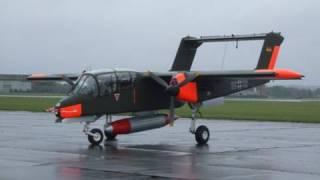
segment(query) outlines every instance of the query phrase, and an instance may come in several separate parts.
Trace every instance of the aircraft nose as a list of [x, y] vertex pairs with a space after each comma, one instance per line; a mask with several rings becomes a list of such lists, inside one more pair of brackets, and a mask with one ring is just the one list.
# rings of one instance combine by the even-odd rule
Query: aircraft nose
[[57, 117], [62, 119], [65, 118], [69, 118], [80, 117], [82, 114], [82, 104], [73, 104], [75, 105], [70, 105], [62, 107], [56, 107], [56, 115]]
[[55, 114], [58, 119], [71, 118], [80, 117], [83, 113], [83, 109], [81, 99], [78, 97], [73, 96], [69, 96], [62, 99], [55, 105], [54, 110]]

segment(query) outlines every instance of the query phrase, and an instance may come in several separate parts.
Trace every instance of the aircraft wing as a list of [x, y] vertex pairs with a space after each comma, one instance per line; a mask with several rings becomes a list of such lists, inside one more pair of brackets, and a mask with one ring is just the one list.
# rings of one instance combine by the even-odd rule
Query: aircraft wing
[[64, 80], [66, 79], [75, 80], [81, 75], [77, 74], [44, 74], [38, 73], [40, 74], [32, 74], [26, 78], [28, 79], [26, 80]]
[[[248, 70], [226, 71], [198, 71], [184, 72], [188, 75], [194, 75], [197, 77], [192, 81], [196, 81], [205, 79], [209, 78], [210, 79], [241, 79], [272, 80], [285, 80], [296, 79], [300, 79], [304, 77], [303, 75], [297, 72], [287, 69], [259, 69], [255, 70]], [[157, 75], [164, 79], [169, 79], [173, 76], [180, 72], [171, 72], [167, 73], [156, 73], [156, 76]]]
[[[193, 103], [198, 102], [203, 102], [212, 99], [225, 96], [234, 93], [264, 84], [271, 80], [287, 80], [300, 79], [304, 76], [299, 73], [291, 70], [285, 69], [259, 69], [255, 70], [231, 71], [203, 71], [197, 72], [193, 71], [189, 72], [174, 72], [159, 74], [155, 73], [151, 78], [152, 78], [161, 85], [167, 83], [169, 88], [170, 87], [169, 83], [171, 78], [175, 78], [178, 83], [177, 87], [181, 88], [176, 97], [176, 98], [185, 102], [189, 102]], [[159, 79], [156, 77], [157, 75]]]
[[195, 80], [204, 78], [223, 79], [243, 79], [241, 78], [248, 79], [255, 79], [260, 80], [258, 79], [267, 80], [285, 80], [296, 79], [300, 79], [305, 76], [297, 72], [287, 69], [257, 69], [259, 70], [255, 70], [235, 71], [229, 71], [203, 72], [199, 72], [196, 79]]

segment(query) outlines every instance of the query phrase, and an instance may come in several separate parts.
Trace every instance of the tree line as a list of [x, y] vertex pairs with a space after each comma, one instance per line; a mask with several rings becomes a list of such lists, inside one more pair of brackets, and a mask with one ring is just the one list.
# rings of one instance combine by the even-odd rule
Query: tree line
[[268, 97], [277, 98], [298, 98], [296, 99], [303, 98], [320, 98], [320, 88], [315, 89], [305, 88], [288, 87], [282, 86], [274, 86], [270, 87], [266, 87], [265, 92]]

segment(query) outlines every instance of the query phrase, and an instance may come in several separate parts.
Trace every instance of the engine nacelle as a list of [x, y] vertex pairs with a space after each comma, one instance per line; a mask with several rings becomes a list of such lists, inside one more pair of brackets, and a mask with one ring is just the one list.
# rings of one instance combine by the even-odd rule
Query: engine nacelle
[[[196, 82], [190, 82], [185, 85], [181, 87], [180, 86], [179, 92], [177, 96], [177, 99], [185, 102], [194, 103], [198, 102], [198, 91]], [[178, 83], [180, 83], [186, 79], [186, 75], [183, 73], [179, 73], [174, 77]]]
[[156, 115], [152, 115], [143, 117], [132, 117], [118, 120], [111, 123], [110, 125], [105, 128], [105, 133], [111, 135], [126, 134], [143, 131], [162, 127], [166, 125], [170, 122], [167, 114], [157, 114]]

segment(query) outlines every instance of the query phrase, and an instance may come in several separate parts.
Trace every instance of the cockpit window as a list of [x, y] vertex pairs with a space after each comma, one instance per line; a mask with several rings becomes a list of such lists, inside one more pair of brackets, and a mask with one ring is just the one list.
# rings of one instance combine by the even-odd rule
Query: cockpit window
[[117, 73], [119, 85], [120, 85], [120, 89], [126, 89], [130, 87], [131, 85], [131, 77], [129, 72], [121, 72]]
[[95, 79], [90, 75], [83, 75], [79, 80], [76, 85], [73, 91], [73, 94], [77, 94], [82, 95], [92, 96], [94, 97], [98, 95], [98, 88]]
[[116, 77], [114, 73], [105, 73], [107, 74], [102, 74], [97, 76], [97, 78], [100, 88], [100, 96], [106, 96], [110, 95], [116, 91], [117, 89]]

